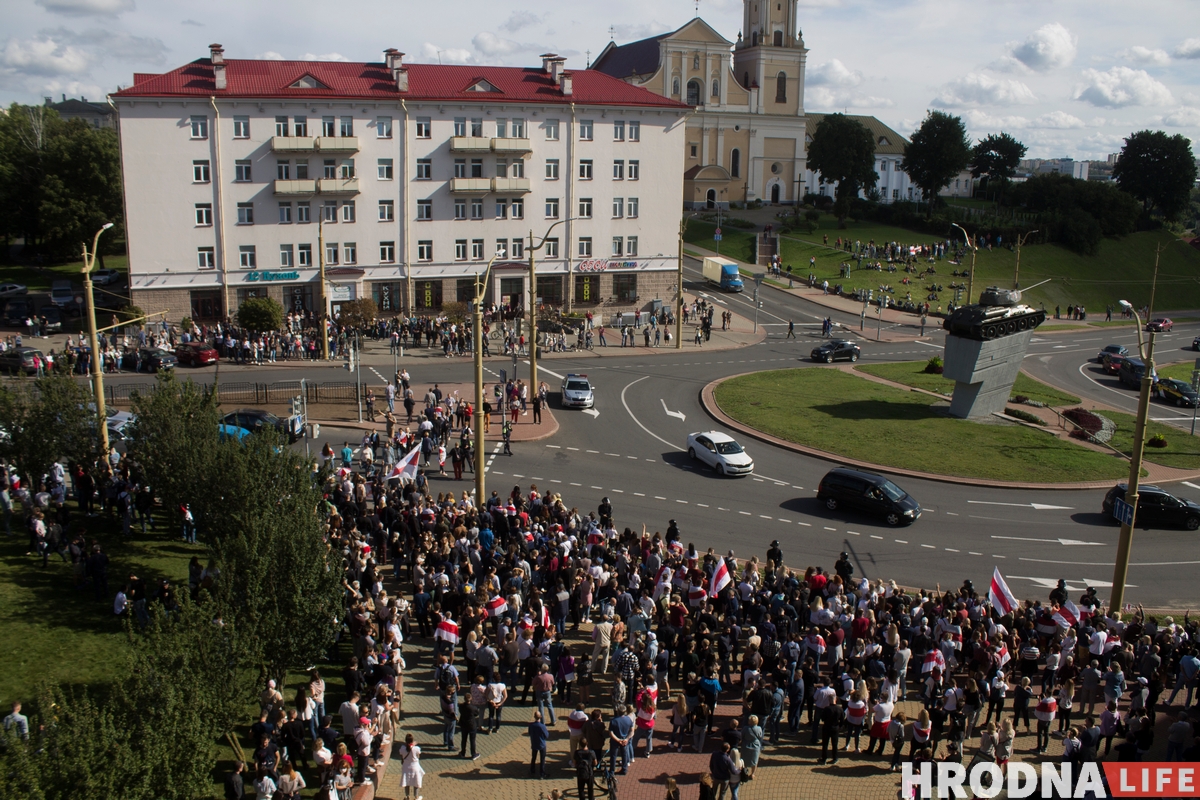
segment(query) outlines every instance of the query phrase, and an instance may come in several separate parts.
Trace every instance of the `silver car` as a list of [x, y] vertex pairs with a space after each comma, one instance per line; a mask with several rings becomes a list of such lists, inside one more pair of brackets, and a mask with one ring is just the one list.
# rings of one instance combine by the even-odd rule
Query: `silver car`
[[594, 391], [586, 374], [568, 373], [561, 384], [561, 403], [564, 408], [594, 408]]

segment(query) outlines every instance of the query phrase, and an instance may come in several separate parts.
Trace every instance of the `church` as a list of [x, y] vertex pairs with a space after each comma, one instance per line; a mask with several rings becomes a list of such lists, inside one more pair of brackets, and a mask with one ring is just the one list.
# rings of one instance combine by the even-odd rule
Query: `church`
[[[806, 168], [806, 144], [822, 115], [806, 114], [804, 106], [805, 71], [808, 52], [798, 22], [798, 0], [743, 0], [743, 24], [735, 42], [730, 42], [698, 16], [672, 32], [621, 45], [610, 41], [589, 67], [695, 108], [686, 125], [683, 199], [685, 208], [729, 208], [731, 203], [761, 202], [775, 204], [794, 204], [807, 193], [832, 195], [834, 189]], [[912, 197], [906, 175], [896, 172], [906, 139], [873, 117], [855, 117], [877, 136], [876, 163], [884, 202]]]

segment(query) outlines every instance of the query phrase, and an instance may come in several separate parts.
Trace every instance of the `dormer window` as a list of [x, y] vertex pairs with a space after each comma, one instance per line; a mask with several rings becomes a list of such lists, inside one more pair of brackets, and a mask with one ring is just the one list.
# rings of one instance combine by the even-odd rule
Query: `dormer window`
[[889, 140], [888, 140], [886, 136], [879, 136], [877, 144], [879, 146], [890, 146], [891, 144]]
[[481, 77], [464, 91], [472, 92], [501, 93], [501, 90], [489, 81]]
[[302, 77], [290, 85], [289, 88], [298, 89], [328, 89], [329, 87], [311, 75], [307, 74]]

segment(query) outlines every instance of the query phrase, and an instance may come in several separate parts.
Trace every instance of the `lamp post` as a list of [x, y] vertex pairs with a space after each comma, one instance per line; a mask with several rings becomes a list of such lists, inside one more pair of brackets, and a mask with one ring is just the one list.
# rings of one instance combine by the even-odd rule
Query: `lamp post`
[[678, 237], [677, 266], [677, 292], [675, 322], [675, 349], [682, 349], [682, 314], [684, 303], [683, 274], [683, 252], [684, 236], [689, 218], [699, 216], [699, 212], [685, 215], [681, 218]]
[[329, 361], [329, 337], [326, 325], [328, 313], [328, 302], [326, 290], [326, 281], [325, 258], [323, 231], [323, 215], [318, 220], [318, 250], [320, 301], [320, 312], [317, 319], [319, 333], [321, 337], [321, 358], [325, 361]]
[[956, 223], [951, 223], [953, 227], [957, 228], [963, 233], [967, 246], [971, 249], [972, 255], [971, 265], [969, 274], [967, 296], [967, 304], [974, 303], [973, 296], [973, 284], [977, 251], [979, 251], [975, 243], [973, 243], [969, 235], [964, 228]]
[[1124, 501], [1131, 506], [1128, 523], [1122, 520], [1114, 569], [1112, 596], [1110, 602], [1110, 614], [1121, 610], [1131, 551], [1133, 530], [1136, 519], [1139, 496], [1138, 489], [1145, 438], [1154, 368], [1153, 359], [1154, 336], [1152, 331], [1147, 343], [1142, 335], [1142, 322], [1136, 310], [1127, 300], [1120, 300], [1119, 305], [1133, 314], [1137, 328], [1139, 352], [1144, 362], [1144, 370], [1141, 380], [1139, 399], [1130, 465], [1130, 472]]
[[1028, 237], [1038, 232], [1037, 230], [1033, 230], [1017, 237], [1016, 248], [1016, 263], [1014, 277], [1014, 289], [1019, 289], [1019, 273], [1021, 248]]
[[98, 334], [91, 274], [95, 261], [99, 238], [103, 232], [113, 227], [112, 222], [103, 225], [95, 234], [90, 255], [85, 245], [83, 251], [83, 285], [88, 315], [89, 335], [89, 343], [91, 351], [91, 367], [96, 409], [98, 416], [98, 426], [102, 450], [106, 457], [109, 449], [106, 409], [104, 399], [103, 376], [98, 343]]
[[484, 419], [483, 404], [484, 389], [483, 374], [482, 303], [488, 275], [496, 259], [505, 257], [506, 251], [501, 247], [489, 261], [483, 273], [475, 275], [475, 289], [473, 321], [473, 337], [475, 388], [474, 422], [475, 426], [475, 465], [476, 505], [481, 508], [486, 501], [484, 471], [485, 461]]
[[530, 342], [529, 362], [530, 366], [530, 392], [536, 393], [538, 389], [537, 345], [537, 293], [535, 252], [543, 248], [548, 240], [550, 233], [559, 225], [579, 218], [565, 218], [552, 223], [541, 238], [539, 243], [535, 245], [533, 230], [529, 231], [528, 256], [529, 254]]

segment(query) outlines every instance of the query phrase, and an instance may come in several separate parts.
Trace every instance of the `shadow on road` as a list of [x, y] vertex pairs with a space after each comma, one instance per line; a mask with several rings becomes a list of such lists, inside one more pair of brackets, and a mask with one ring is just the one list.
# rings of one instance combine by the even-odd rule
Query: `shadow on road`
[[1116, 527], [1116, 521], [1109, 515], [1099, 512], [1082, 512], [1071, 515], [1071, 520], [1079, 524], [1102, 527]]

